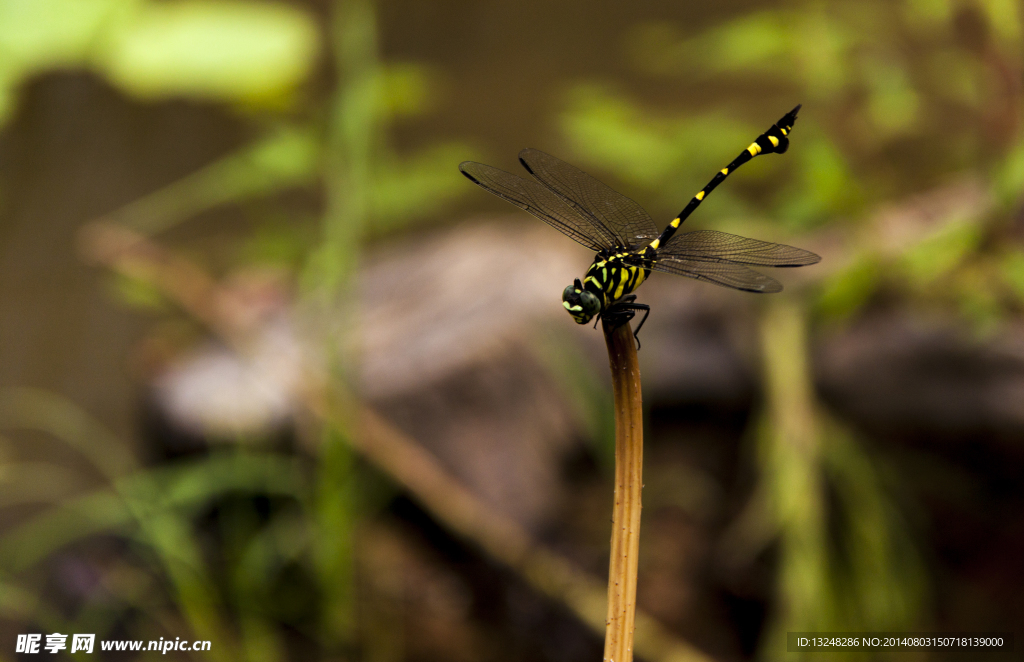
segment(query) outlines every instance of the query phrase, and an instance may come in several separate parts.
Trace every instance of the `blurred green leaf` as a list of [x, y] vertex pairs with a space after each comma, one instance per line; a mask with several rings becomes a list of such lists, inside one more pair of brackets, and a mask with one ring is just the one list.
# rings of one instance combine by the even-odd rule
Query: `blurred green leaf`
[[953, 17], [954, 0], [906, 0], [902, 5], [905, 15], [912, 24], [923, 30], [934, 30], [946, 24]]
[[[762, 129], [754, 129], [751, 125], [720, 113], [691, 117], [658, 117], [646, 112], [606, 88], [586, 84], [572, 90], [560, 122], [574, 153], [579, 155], [582, 165], [592, 164], [612, 173], [627, 184], [648, 190], [654, 203], [675, 212], [719, 169], [738, 154]], [[746, 212], [730, 189], [716, 191], [712, 214], [719, 216]], [[744, 168], [744, 180], [749, 181], [765, 174], [765, 166], [756, 161]], [[653, 214], [661, 213], [646, 199], [644, 203]]]
[[222, 0], [183, 0], [171, 3], [148, 0], [0, 0], [0, 121], [6, 119], [15, 102], [17, 90], [25, 78], [45, 70], [60, 67], [93, 66], [126, 91], [144, 97], [187, 95], [233, 102], [280, 105], [309, 74], [319, 49], [319, 35], [310, 14], [283, 3]]
[[848, 429], [829, 417], [823, 417], [825, 438], [823, 445], [823, 464], [836, 495], [836, 512], [833, 516], [843, 524], [834, 528], [840, 531], [842, 552], [834, 556], [832, 572], [836, 575], [837, 593], [836, 598], [844, 627], [878, 631], [911, 629], [917, 622], [925, 602], [928, 581], [922, 560], [913, 542], [913, 538], [889, 494], [869, 456]]
[[432, 92], [433, 88], [431, 72], [426, 66], [413, 63], [388, 64], [382, 68], [381, 102], [384, 115], [390, 117], [398, 117], [418, 114], [428, 110], [434, 100]]
[[1024, 35], [1022, 25], [1021, 4], [1016, 0], [977, 0], [975, 6], [983, 11], [993, 31], [998, 37], [1004, 47], [1010, 46], [1020, 55], [1021, 42]]
[[924, 285], [947, 273], [960, 264], [963, 259], [978, 247], [983, 237], [983, 229], [980, 223], [962, 220], [954, 220], [904, 253], [899, 261], [904, 273], [913, 284]]
[[989, 266], [973, 263], [958, 272], [954, 285], [954, 292], [957, 307], [961, 316], [972, 325], [974, 331], [978, 336], [983, 337], [990, 334], [998, 329], [1005, 316], [998, 286], [991, 281], [992, 271], [984, 267]]
[[998, 262], [998, 268], [1003, 280], [1012, 290], [1021, 301], [1024, 301], [1024, 250], [1017, 248], [1012, 248], [1005, 253]]
[[873, 256], [866, 255], [855, 259], [845, 267], [829, 275], [822, 284], [821, 293], [817, 301], [817, 311], [826, 318], [844, 319], [852, 315], [866, 303], [877, 288], [884, 271], [879, 263]]
[[742, 71], [746, 73], [760, 72], [764, 73], [786, 71], [794, 65], [791, 55], [794, 41], [792, 17], [785, 12], [764, 12], [747, 15], [728, 22], [705, 33], [691, 41], [691, 53], [705, 61], [703, 65], [713, 72]]
[[278, 456], [237, 453], [217, 455], [189, 464], [133, 473], [116, 481], [113, 488], [104, 488], [66, 502], [30, 519], [5, 536], [0, 551], [15, 567], [23, 568], [35, 563], [62, 547], [87, 536], [104, 533], [128, 535], [144, 543], [154, 543], [148, 536], [156, 535], [159, 542], [172, 517], [191, 516], [221, 495], [237, 492], [287, 496], [302, 500], [304, 493], [304, 481], [297, 460]]
[[993, 178], [993, 184], [992, 188], [999, 204], [1005, 209], [1012, 208], [1024, 195], [1024, 139], [1014, 145], [1001, 163], [997, 164]]
[[301, 278], [302, 299], [319, 311], [313, 316], [332, 327], [319, 329], [323, 340], [331, 346], [329, 363], [336, 369], [345, 359], [338, 351], [341, 347], [328, 340], [352, 330], [333, 325], [346, 325], [347, 316], [336, 315], [341, 299], [349, 294], [362, 240], [370, 221], [370, 201], [374, 168], [383, 150], [386, 118], [383, 113], [384, 68], [378, 53], [378, 34], [376, 10], [373, 0], [338, 0], [334, 5], [331, 30], [334, 64], [338, 73], [338, 83], [329, 106], [323, 175], [325, 197], [321, 241], [306, 262]]
[[792, 35], [789, 44], [796, 52], [795, 56], [796, 64], [790, 70], [774, 74], [799, 85], [802, 100], [810, 105], [833, 105], [841, 98], [845, 88], [850, 85], [854, 72], [850, 52], [857, 41], [856, 33], [848, 23], [829, 14], [827, 9], [835, 5], [812, 5], [790, 17], [797, 29]]
[[765, 498], [768, 516], [774, 520], [771, 529], [778, 532], [778, 605], [761, 643], [764, 659], [793, 659], [782, 644], [787, 631], [869, 630], [882, 631], [909, 630], [919, 623], [927, 589], [927, 576], [907, 528], [871, 460], [852, 433], [821, 410], [814, 391], [809, 358], [806, 314], [793, 300], [781, 297], [770, 302], [760, 323], [768, 408], [758, 428], [758, 460], [761, 476], [758, 491]]
[[27, 621], [34, 618], [39, 618], [40, 601], [38, 595], [31, 591], [25, 590], [10, 583], [0, 582], [0, 616], [6, 619], [15, 619]]
[[849, 54], [857, 39], [847, 22], [839, 18], [843, 6], [806, 3], [799, 11], [777, 10], [746, 14], [716, 26], [694, 37], [687, 37], [669, 23], [646, 24], [635, 30], [629, 41], [632, 58], [641, 70], [654, 74], [711, 77], [734, 76], [782, 85], [803, 87], [802, 101], [808, 102], [812, 99], [830, 102], [850, 79]]
[[63, 442], [86, 458], [109, 479], [114, 479], [130, 472], [137, 466], [133, 455], [128, 447], [96, 419], [76, 404], [58, 394], [41, 389], [23, 387], [0, 390], [0, 426], [7, 428], [21, 428], [44, 432]]
[[14, 572], [21, 571], [35, 564], [54, 552], [73, 542], [98, 534], [123, 534], [128, 532], [133, 520], [131, 512], [122, 499], [112, 490], [104, 489], [70, 501], [35, 517], [7, 532], [0, 546], [0, 554], [4, 567]]
[[140, 537], [158, 557], [166, 577], [169, 581], [171, 596], [188, 624], [194, 636], [222, 642], [220, 649], [211, 656], [219, 662], [233, 662], [238, 656], [234, 653], [235, 641], [226, 625], [217, 585], [212, 576], [212, 569], [204, 561], [203, 552], [196, 537], [192, 535], [190, 522], [174, 513], [163, 511], [155, 511], [138, 518]]
[[311, 608], [310, 599], [316, 595], [310, 587], [294, 587], [299, 593], [296, 600], [283, 600], [272, 578], [280, 577], [289, 564], [300, 560], [311, 544], [308, 522], [303, 521], [301, 512], [276, 514], [268, 524], [246, 537], [232, 562], [230, 578], [236, 610], [239, 616], [247, 660], [273, 662], [286, 658], [281, 634], [275, 629], [275, 622], [298, 626]]
[[244, 154], [242, 158], [248, 161], [253, 171], [238, 174], [239, 179], [252, 179], [268, 188], [284, 184], [300, 183], [308, 180], [315, 173], [320, 157], [320, 148], [318, 137], [301, 127], [289, 126], [282, 126], [271, 132], [262, 140], [252, 145], [251, 150]]
[[159, 501], [169, 507], [193, 509], [204, 507], [212, 498], [234, 492], [249, 492], [264, 495], [282, 496], [303, 499], [305, 494], [305, 480], [299, 460], [293, 457], [270, 454], [239, 452], [225, 452], [182, 466], [173, 466], [151, 474], [148, 480], [143, 475], [122, 489], [128, 495], [133, 497], [138, 489], [144, 495], [151, 486], [159, 487]]
[[111, 288], [119, 301], [126, 306], [152, 312], [169, 310], [169, 306], [162, 291], [151, 281], [139, 278], [135, 278], [122, 274], [114, 274], [110, 276]]
[[0, 0], [0, 67], [6, 70], [17, 69], [24, 75], [50, 67], [80, 63], [91, 47], [98, 32], [114, 14], [139, 4], [139, 0]]
[[261, 214], [261, 222], [253, 232], [243, 239], [238, 251], [238, 262], [244, 265], [252, 265], [287, 269], [290, 273], [300, 266], [313, 242], [316, 224], [312, 215], [297, 214], [288, 210], [275, 210], [269, 214], [262, 204], [254, 213]]
[[301, 10], [281, 3], [204, 0], [181, 0], [176, 2], [152, 2], [141, 5], [107, 32], [93, 60], [114, 82], [130, 92], [145, 97], [180, 95], [252, 102], [276, 102], [299, 84], [308, 74], [318, 50], [318, 33], [312, 18]]
[[[724, 112], [691, 117], [664, 118], [648, 113], [606, 88], [591, 85], [574, 88], [561, 119], [563, 130], [583, 164], [594, 164], [615, 174], [619, 179], [650, 192], [643, 202], [655, 213], [661, 212], [647, 201], [652, 200], [673, 212], [770, 123], [770, 119], [758, 124], [736, 120]], [[788, 231], [805, 230], [839, 215], [858, 211], [865, 202], [862, 185], [852, 171], [846, 154], [811, 118], [799, 123], [793, 142], [800, 147], [787, 153], [785, 160], [759, 159], [750, 163], [730, 186], [717, 188], [713, 202], [702, 211], [702, 218], [721, 218], [730, 216], [767, 217], [786, 222]], [[761, 179], [774, 183], [769, 191], [755, 189]], [[745, 186], [747, 190], [748, 204], [742, 203]], [[786, 177], [795, 167], [798, 175]]]
[[433, 146], [408, 157], [378, 164], [378, 168], [372, 181], [371, 200], [372, 231], [379, 232], [395, 230], [434, 212], [442, 205], [467, 192], [464, 182], [459, 178], [451, 176], [453, 168], [462, 160], [475, 157], [472, 148], [462, 143], [449, 143]]
[[55, 464], [42, 462], [0, 463], [0, 507], [5, 507], [30, 503], [57, 503], [84, 486], [86, 482], [78, 473]]
[[838, 214], [848, 214], [858, 211], [864, 204], [862, 186], [850, 169], [850, 164], [839, 147], [815, 125], [803, 125], [800, 137], [803, 141], [799, 150], [794, 150], [793, 154], [798, 172], [793, 185], [785, 187], [777, 194], [780, 216], [786, 220], [790, 231], [805, 230]]
[[617, 168], [621, 176], [628, 181], [650, 186], [663, 179], [680, 157], [668, 134], [673, 132], [673, 127], [656, 119], [643, 116], [640, 110], [607, 88], [594, 85], [581, 85], [571, 90], [568, 96], [567, 110], [560, 117], [560, 124], [574, 150], [590, 161]]
[[866, 58], [862, 64], [864, 80], [869, 92], [867, 108], [868, 115], [876, 130], [887, 136], [901, 135], [911, 130], [916, 124], [921, 103], [918, 93], [911, 81], [907, 67], [894, 53], [882, 54]]
[[321, 165], [321, 146], [311, 131], [283, 125], [257, 141], [119, 209], [109, 215], [108, 220], [124, 224], [137, 231], [150, 234], [162, 231], [197, 214], [220, 205], [247, 200], [313, 181]]
[[928, 55], [926, 64], [932, 88], [940, 95], [948, 99], [973, 107], [981, 107], [990, 95], [989, 87], [986, 83], [988, 74], [973, 55], [962, 50], [942, 49]]
[[18, 89], [27, 77], [49, 68], [81, 65], [85, 60], [96, 36], [112, 15], [134, 4], [137, 0], [0, 0], [0, 125], [7, 119], [16, 102]]
[[628, 40], [634, 61], [644, 70], [661, 75], [694, 71], [699, 71], [708, 76], [730, 72], [759, 73], [786, 71], [792, 68], [793, 26], [789, 15], [783, 12], [762, 12], [743, 16], [710, 29], [698, 36], [687, 39], [672, 24], [658, 23], [644, 25], [633, 31]]
[[325, 635], [335, 641], [343, 641], [351, 637], [355, 626], [354, 599], [354, 538], [359, 515], [358, 500], [358, 476], [355, 454], [339, 428], [324, 429], [313, 504], [312, 515], [315, 519], [315, 533], [313, 539], [314, 561], [320, 585], [324, 588], [325, 596], [324, 612], [321, 616]]

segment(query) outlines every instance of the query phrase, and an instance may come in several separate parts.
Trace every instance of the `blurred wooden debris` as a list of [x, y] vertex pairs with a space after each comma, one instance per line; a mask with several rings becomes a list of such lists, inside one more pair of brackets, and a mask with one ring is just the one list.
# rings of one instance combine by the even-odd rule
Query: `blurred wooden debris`
[[878, 435], [902, 437], [924, 435], [932, 441], [960, 439], [974, 435], [991, 435], [1008, 440], [1019, 439], [1024, 432], [1024, 347], [1020, 343], [1021, 331], [1018, 325], [980, 343], [954, 318], [919, 317], [903, 311], [879, 311], [856, 321], [825, 339], [818, 350], [817, 381], [828, 402], [850, 420]]
[[367, 397], [374, 399], [415, 391], [501, 352], [508, 344], [520, 342], [538, 319], [560, 319], [573, 326], [561, 307], [561, 290], [579, 274], [590, 254], [541, 227], [480, 222], [459, 226], [437, 235], [386, 248], [370, 257], [359, 275], [362, 337], [361, 357], [362, 389]]
[[[491, 556], [515, 570], [538, 591], [567, 605], [580, 619], [599, 633], [604, 629], [606, 594], [602, 582], [579, 570], [561, 556], [538, 544], [523, 524], [493, 508], [488, 502], [467, 488], [442, 465], [434, 455], [368, 407], [359, 407], [359, 433], [352, 438], [357, 450], [396, 481], [452, 531], [478, 545]], [[115, 271], [146, 279], [158, 285], [173, 283], [178, 272], [187, 275], [193, 285], [182, 290], [169, 285], [163, 292], [215, 330], [228, 330], [223, 339], [239, 354], [239, 360], [251, 361], [250, 352], [260, 352], [261, 344], [251, 342], [250, 334], [238, 333], [243, 326], [238, 319], [223, 319], [232, 315], [233, 307], [210, 305], [220, 294], [212, 279], [152, 241], [122, 228], [92, 228], [82, 238], [84, 254]], [[646, 659], [673, 662], [707, 662], [712, 659], [671, 633], [649, 615], [638, 611], [636, 621], [636, 651]], [[332, 417], [339, 414], [332, 397], [316, 386], [315, 378], [293, 394], [296, 410], [305, 409], [326, 425], [338, 424]], [[505, 311], [502, 321], [511, 326], [531, 323], [531, 297], [511, 296], [517, 307]], [[471, 326], [509, 338], [508, 330], [496, 325], [490, 315], [470, 316]], [[475, 351], [455, 352], [462, 361], [489, 355], [495, 348], [495, 337], [475, 345]], [[536, 268], [534, 286], [545, 286], [545, 278], [558, 275]], [[512, 274], [524, 266], [509, 253], [504, 264]], [[486, 430], [474, 438], [482, 445], [490, 438]], [[475, 277], [480, 273], [468, 269], [462, 276]], [[487, 300], [501, 303], [500, 291]], [[445, 315], [434, 317], [440, 324], [449, 321]], [[393, 342], [401, 342], [401, 334], [392, 334]], [[398, 305], [396, 314], [409, 309]], [[204, 292], [207, 297], [195, 297], [195, 292]], [[463, 300], [458, 297], [450, 298], [452, 304]], [[103, 243], [113, 237], [113, 247]], [[385, 350], [392, 345], [380, 344]]]
[[531, 347], [539, 322], [576, 327], [561, 308], [559, 294], [583, 260], [574, 260], [575, 249], [543, 227], [486, 223], [459, 226], [441, 234], [390, 247], [370, 257], [360, 276], [362, 350], [359, 354], [362, 395], [398, 426], [428, 448], [461, 481], [496, 510], [535, 531], [547, 521], [564, 497], [560, 476], [561, 458], [581, 438], [572, 408]]

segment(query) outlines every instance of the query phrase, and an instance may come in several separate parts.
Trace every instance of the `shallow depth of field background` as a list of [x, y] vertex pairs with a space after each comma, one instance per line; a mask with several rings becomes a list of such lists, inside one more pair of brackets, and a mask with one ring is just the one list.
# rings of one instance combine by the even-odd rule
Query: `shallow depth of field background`
[[[473, 159], [522, 174], [515, 155], [526, 146], [554, 153], [639, 201], [663, 226], [715, 172], [798, 102], [803, 105], [788, 154], [755, 159], [714, 192], [686, 224], [796, 245], [822, 255], [819, 266], [772, 272], [786, 292], [763, 297], [657, 274], [637, 292], [653, 311], [641, 335], [647, 434], [639, 606], [662, 629], [637, 635], [643, 660], [784, 660], [786, 631], [1018, 631], [1024, 618], [1024, 93], [1024, 13], [1014, 0], [611, 2], [347, 0], [0, 0], [0, 660], [13, 659], [17, 633], [97, 633], [97, 639], [207, 639], [212, 651], [169, 655], [197, 660], [582, 661], [600, 657], [611, 494], [611, 404], [601, 332], [575, 325], [559, 306], [561, 289], [585, 271], [592, 256], [565, 237], [465, 181], [456, 165]], [[967, 660], [964, 653], [902, 654], [901, 660]]]

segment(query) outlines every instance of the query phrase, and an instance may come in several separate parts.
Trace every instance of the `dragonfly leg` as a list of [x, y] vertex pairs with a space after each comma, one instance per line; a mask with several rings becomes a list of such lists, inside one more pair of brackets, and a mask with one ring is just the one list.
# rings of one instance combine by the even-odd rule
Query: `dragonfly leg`
[[624, 297], [610, 307], [605, 313], [605, 318], [611, 323], [613, 328], [626, 324], [634, 318], [637, 311], [642, 311], [644, 314], [638, 326], [633, 333], [634, 337], [637, 342], [637, 349], [640, 350], [640, 343], [638, 335], [650, 312], [650, 305], [634, 303], [636, 299], [636, 295], [629, 295]]
[[[634, 310], [641, 311], [641, 309], [644, 313], [640, 323], [634, 332], [634, 337], [636, 338], [639, 332], [649, 315], [650, 311], [650, 306], [643, 304], [634, 304], [635, 306]], [[639, 343], [638, 337], [637, 339], [638, 343]]]
[[628, 309], [629, 317], [630, 321], [635, 315], [634, 311], [643, 311], [643, 316], [639, 324], [633, 333], [635, 339], [637, 343], [637, 350], [639, 350], [641, 346], [638, 336], [638, 334], [650, 313], [650, 306], [643, 304], [624, 304]]

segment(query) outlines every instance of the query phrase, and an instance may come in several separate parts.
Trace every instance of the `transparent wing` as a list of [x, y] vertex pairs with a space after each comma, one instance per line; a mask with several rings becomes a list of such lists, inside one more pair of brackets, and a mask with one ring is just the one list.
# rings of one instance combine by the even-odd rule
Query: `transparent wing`
[[757, 272], [743, 265], [736, 263], [672, 258], [670, 259], [658, 259], [650, 268], [654, 271], [680, 275], [740, 290], [761, 293], [774, 293], [783, 290], [782, 285], [774, 279]]
[[786, 245], [762, 241], [711, 230], [701, 230], [676, 235], [664, 246], [659, 248], [657, 252], [658, 259], [695, 259], [709, 261], [719, 261], [737, 264], [776, 267], [793, 267], [811, 265], [820, 261], [820, 257], [812, 252]]
[[459, 169], [469, 179], [486, 190], [535, 216], [576, 241], [596, 252], [617, 246], [616, 238], [607, 229], [569, 205], [560, 197], [538, 182], [528, 180], [488, 165], [468, 161], [460, 164]]
[[604, 227], [615, 240], [617, 247], [636, 249], [646, 245], [659, 236], [660, 232], [651, 217], [639, 204], [571, 165], [536, 149], [523, 149], [519, 155], [520, 162], [536, 179], [566, 202], [571, 207]]

